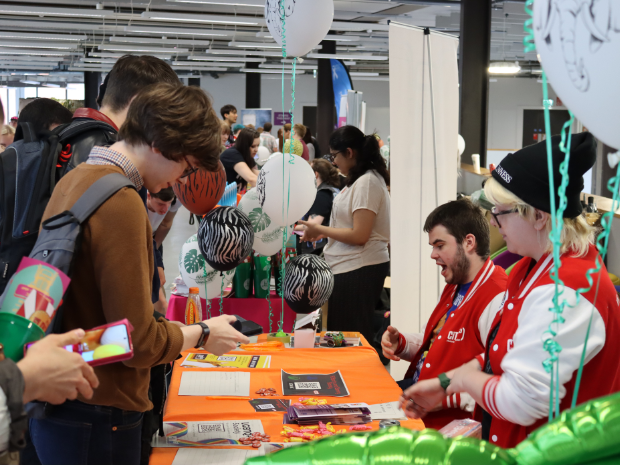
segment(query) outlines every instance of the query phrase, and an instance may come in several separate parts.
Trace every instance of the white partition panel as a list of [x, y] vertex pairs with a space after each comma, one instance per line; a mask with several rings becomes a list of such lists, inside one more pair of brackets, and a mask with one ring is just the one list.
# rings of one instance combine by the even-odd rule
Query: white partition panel
[[[402, 332], [421, 332], [436, 304], [444, 283], [437, 266], [430, 258], [431, 249], [428, 243], [428, 236], [423, 230], [425, 219], [436, 206], [456, 198], [457, 172], [457, 146], [459, 103], [457, 58], [458, 39], [445, 34], [435, 33], [426, 34], [423, 29], [391, 22], [389, 27], [390, 47], [390, 120], [391, 224], [391, 323]], [[409, 362], [391, 363], [391, 374], [396, 379], [402, 379]]]

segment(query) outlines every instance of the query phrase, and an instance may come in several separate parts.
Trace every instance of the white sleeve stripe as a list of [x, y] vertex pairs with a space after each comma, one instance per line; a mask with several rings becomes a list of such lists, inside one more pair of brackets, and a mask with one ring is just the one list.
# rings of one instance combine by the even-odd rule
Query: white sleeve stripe
[[489, 408], [491, 415], [497, 418], [504, 420], [504, 418], [500, 414], [495, 403], [495, 394], [497, 386], [499, 382], [500, 376], [495, 376], [489, 381], [485, 390], [484, 395], [485, 402]]
[[447, 408], [451, 408], [451, 396], [447, 396], [446, 401]]

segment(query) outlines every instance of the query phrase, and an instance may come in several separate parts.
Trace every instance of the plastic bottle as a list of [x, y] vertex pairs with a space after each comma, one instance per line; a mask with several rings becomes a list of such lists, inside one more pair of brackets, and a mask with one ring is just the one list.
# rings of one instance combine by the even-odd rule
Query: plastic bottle
[[199, 293], [199, 289], [196, 287], [191, 287], [189, 290], [189, 296], [187, 302], [185, 313], [185, 325], [190, 325], [202, 321], [202, 314], [201, 303]]

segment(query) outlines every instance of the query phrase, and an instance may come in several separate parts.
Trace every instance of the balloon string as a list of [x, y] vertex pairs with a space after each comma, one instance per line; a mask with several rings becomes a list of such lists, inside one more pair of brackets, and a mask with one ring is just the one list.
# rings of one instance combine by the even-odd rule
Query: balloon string
[[526, 34], [523, 40], [524, 48], [524, 52], [534, 52], [535, 50], [534, 34], [532, 26], [533, 24], [533, 12], [532, 8], [534, 0], [527, 0], [524, 7], [527, 17], [524, 23], [524, 31]]
[[210, 313], [211, 307], [210, 302], [208, 298], [207, 289], [207, 278], [206, 263], [203, 258], [203, 266], [204, 264], [203, 271], [205, 280], [204, 281], [205, 292], [206, 308], [206, 319], [210, 319], [211, 317], [211, 311]]
[[268, 304], [269, 312], [269, 333], [272, 333], [272, 323], [273, 313], [270, 296], [270, 285], [268, 290], [269, 290], [268, 294], [266, 298]]
[[224, 287], [224, 274], [225, 273], [221, 272], [221, 289], [219, 303], [219, 312], [220, 316], [223, 315], [223, 301], [224, 295], [223, 297]]

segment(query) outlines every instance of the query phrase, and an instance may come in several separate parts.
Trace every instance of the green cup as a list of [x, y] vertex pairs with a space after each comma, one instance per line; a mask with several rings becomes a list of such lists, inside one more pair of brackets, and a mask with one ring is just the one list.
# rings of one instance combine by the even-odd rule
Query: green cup
[[247, 298], [251, 296], [252, 292], [252, 265], [251, 256], [242, 263], [236, 267], [235, 274], [233, 278], [233, 285], [235, 297], [240, 298]]
[[24, 355], [24, 346], [29, 343], [38, 341], [45, 336], [44, 331], [37, 325], [31, 321], [23, 317], [3, 311], [0, 315], [0, 342], [4, 347], [4, 352], [5, 356], [16, 362], [22, 359]]
[[270, 290], [271, 264], [271, 257], [253, 256], [254, 264], [253, 276], [254, 280], [254, 296], [257, 298], [264, 298], [268, 297]]

